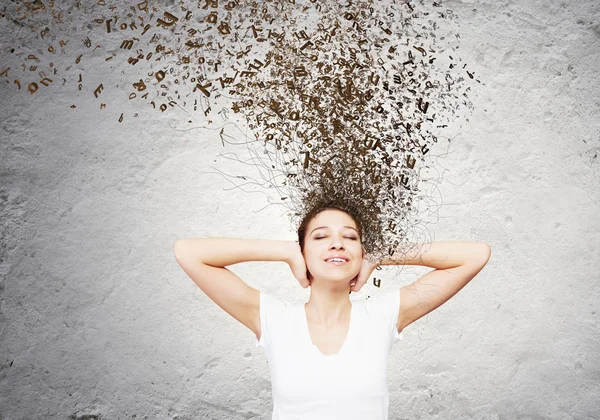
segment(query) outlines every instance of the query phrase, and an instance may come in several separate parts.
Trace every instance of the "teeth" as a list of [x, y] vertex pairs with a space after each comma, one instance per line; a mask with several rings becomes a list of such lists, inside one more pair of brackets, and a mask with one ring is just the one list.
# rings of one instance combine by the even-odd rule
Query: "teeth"
[[335, 258], [328, 260], [328, 262], [345, 262], [345, 260], [338, 258]]

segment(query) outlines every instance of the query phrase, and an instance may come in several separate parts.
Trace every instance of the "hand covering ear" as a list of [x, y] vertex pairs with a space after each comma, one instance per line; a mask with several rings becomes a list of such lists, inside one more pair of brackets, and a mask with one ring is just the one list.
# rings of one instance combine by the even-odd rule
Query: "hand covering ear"
[[[365, 285], [373, 271], [379, 265], [376, 263], [370, 263], [367, 259], [363, 257], [363, 261], [361, 268], [359, 272], [350, 282], [351, 288], [349, 289], [353, 292], [357, 292]], [[363, 251], [363, 255], [364, 257], [364, 249]]]

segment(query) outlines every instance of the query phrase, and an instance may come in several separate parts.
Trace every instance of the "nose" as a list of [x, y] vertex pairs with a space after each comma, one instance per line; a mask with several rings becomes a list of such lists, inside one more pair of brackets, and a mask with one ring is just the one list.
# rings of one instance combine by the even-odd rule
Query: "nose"
[[338, 237], [334, 235], [332, 238], [329, 248], [330, 250], [335, 249], [343, 249], [343, 245], [342, 242]]

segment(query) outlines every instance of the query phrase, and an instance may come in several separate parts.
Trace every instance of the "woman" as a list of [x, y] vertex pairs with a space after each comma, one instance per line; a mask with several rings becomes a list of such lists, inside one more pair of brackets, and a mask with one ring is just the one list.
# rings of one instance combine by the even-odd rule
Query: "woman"
[[[224, 238], [181, 239], [175, 242], [174, 249], [178, 263], [199, 287], [219, 306], [251, 330], [257, 337], [256, 345], [265, 348], [271, 372], [273, 395], [273, 419], [286, 420], [339, 419], [388, 420], [387, 357], [394, 343], [402, 337], [401, 332], [408, 325], [440, 306], [469, 282], [486, 264], [490, 256], [490, 246], [479, 242], [435, 242], [427, 244], [419, 251], [400, 249], [388, 259], [373, 263], [367, 261], [361, 241], [362, 234], [360, 222], [347, 209], [332, 205], [308, 213], [298, 228], [298, 242]], [[294, 305], [252, 288], [225, 267], [242, 261], [285, 261], [302, 287], [312, 287], [308, 303]], [[435, 269], [411, 284], [373, 297], [365, 301], [351, 302], [348, 294], [360, 291], [377, 265], [426, 265]]]

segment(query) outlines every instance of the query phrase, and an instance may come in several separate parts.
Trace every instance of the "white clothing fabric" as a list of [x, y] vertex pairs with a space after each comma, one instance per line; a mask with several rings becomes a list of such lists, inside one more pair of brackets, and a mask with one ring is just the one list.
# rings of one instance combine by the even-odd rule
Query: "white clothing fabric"
[[337, 354], [323, 355], [310, 339], [304, 304], [292, 304], [260, 291], [260, 310], [261, 336], [255, 345], [264, 347], [271, 374], [273, 405], [272, 420], [387, 420], [389, 402], [387, 376], [388, 355], [396, 342], [403, 338], [396, 328], [400, 304], [400, 290], [396, 289], [371, 297], [364, 301], [352, 301], [350, 325], [346, 340]]

